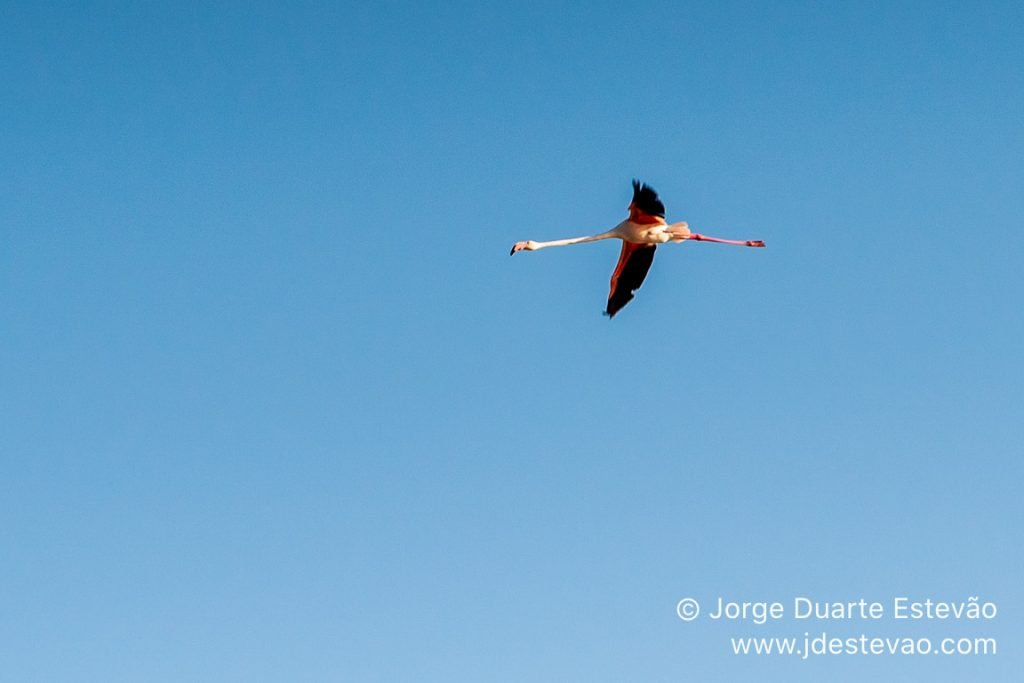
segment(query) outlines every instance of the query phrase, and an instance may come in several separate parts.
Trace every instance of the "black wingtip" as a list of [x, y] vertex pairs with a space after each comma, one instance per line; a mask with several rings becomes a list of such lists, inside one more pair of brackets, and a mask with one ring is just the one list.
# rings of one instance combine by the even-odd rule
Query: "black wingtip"
[[656, 191], [650, 186], [634, 178], [632, 182], [633, 190], [633, 204], [640, 210], [650, 215], [664, 218], [665, 214], [665, 209], [664, 205], [659, 198]]

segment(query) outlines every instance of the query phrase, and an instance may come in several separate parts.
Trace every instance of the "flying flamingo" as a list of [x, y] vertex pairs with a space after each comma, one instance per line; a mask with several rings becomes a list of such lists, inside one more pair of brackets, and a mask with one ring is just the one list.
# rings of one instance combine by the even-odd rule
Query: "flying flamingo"
[[749, 240], [743, 241], [722, 239], [691, 232], [686, 221], [667, 225], [664, 206], [653, 188], [633, 179], [633, 198], [628, 208], [630, 216], [614, 228], [606, 232], [591, 236], [542, 242], [529, 240], [515, 243], [511, 250], [510, 256], [519, 251], [532, 251], [548, 247], [565, 246], [614, 238], [623, 240], [619, 260], [610, 280], [610, 292], [604, 314], [611, 318], [634, 298], [634, 292], [640, 288], [652, 264], [657, 245], [670, 242], [681, 243], [688, 240], [720, 243], [751, 247], [766, 247], [762, 240]]

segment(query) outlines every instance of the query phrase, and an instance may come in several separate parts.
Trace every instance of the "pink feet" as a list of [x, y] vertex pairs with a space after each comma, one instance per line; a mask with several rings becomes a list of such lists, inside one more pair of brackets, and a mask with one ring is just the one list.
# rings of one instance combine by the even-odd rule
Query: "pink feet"
[[765, 243], [761, 240], [749, 240], [743, 241], [737, 240], [733, 240], [711, 237], [697, 233], [692, 233], [688, 239], [696, 241], [705, 241], [715, 243], [727, 244], [752, 247], [766, 247]]

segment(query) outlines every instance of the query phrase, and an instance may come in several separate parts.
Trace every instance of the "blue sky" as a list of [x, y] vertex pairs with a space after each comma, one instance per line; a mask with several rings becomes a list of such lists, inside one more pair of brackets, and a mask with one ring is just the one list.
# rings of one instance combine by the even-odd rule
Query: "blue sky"
[[[1021, 668], [1021, 458], [1024, 382], [1020, 216], [1024, 211], [1024, 72], [1018, 3], [451, 3], [269, 3], [3, 5], [0, 113], [0, 494], [0, 668], [6, 681], [232, 681], [1015, 680]], [[507, 257], [511, 243], [605, 231], [623, 218], [633, 176], [657, 187], [673, 219], [715, 236], [766, 239], [766, 251], [697, 244], [662, 248], [639, 296], [612, 323], [600, 315], [619, 246], [606, 242]], [[911, 597], [996, 602], [1000, 616], [989, 622], [778, 624], [756, 627], [676, 618], [679, 598], [789, 601], [799, 594], [830, 601]], [[998, 657], [741, 657], [730, 654], [729, 636], [802, 636], [805, 630], [840, 635], [998, 637]]]

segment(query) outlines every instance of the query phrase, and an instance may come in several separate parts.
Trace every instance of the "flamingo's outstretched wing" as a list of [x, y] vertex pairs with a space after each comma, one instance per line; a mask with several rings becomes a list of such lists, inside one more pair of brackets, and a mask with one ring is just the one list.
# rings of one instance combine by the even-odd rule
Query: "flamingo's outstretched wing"
[[641, 224], [665, 224], [665, 208], [656, 191], [651, 187], [635, 179], [632, 181], [633, 191], [633, 197], [631, 205], [631, 220]]
[[631, 243], [624, 241], [617, 266], [611, 278], [609, 295], [605, 315], [611, 318], [628, 303], [634, 298], [634, 293], [642, 284], [652, 264], [656, 247], [655, 245]]

